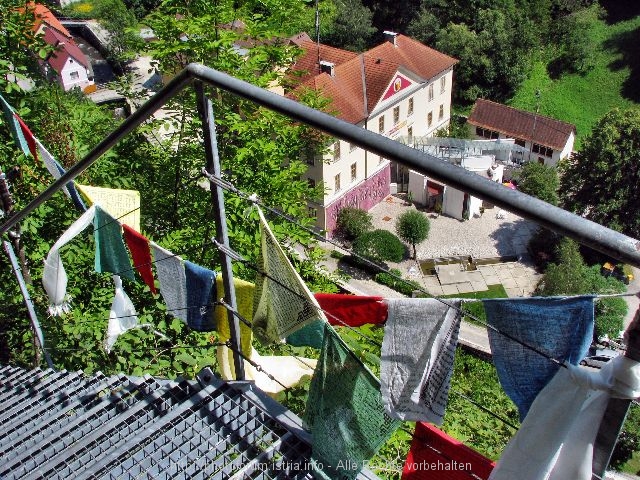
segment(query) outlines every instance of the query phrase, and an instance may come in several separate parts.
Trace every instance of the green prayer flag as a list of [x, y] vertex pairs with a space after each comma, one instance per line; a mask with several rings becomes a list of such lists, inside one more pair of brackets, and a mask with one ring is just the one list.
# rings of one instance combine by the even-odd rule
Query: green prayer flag
[[98, 272], [109, 272], [134, 281], [135, 279], [129, 255], [125, 246], [122, 235], [122, 231], [120, 223], [105, 212], [97, 205], [94, 220], [94, 236], [96, 245], [95, 260], [95, 270]]
[[399, 426], [400, 422], [391, 418], [385, 413], [380, 392], [380, 382], [349, 349], [330, 325], [326, 324], [321, 354], [310, 387], [304, 419], [313, 436], [312, 457], [317, 475], [322, 478], [341, 479], [354, 479], [364, 465], [365, 461], [370, 459]]

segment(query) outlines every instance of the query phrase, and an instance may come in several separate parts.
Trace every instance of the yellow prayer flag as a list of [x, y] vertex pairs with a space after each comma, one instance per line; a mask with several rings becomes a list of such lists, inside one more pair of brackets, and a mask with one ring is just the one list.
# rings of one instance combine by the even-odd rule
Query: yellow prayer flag
[[111, 216], [122, 224], [126, 224], [140, 233], [140, 193], [135, 190], [127, 190], [98, 187], [76, 184], [77, 188], [90, 203], [98, 205]]

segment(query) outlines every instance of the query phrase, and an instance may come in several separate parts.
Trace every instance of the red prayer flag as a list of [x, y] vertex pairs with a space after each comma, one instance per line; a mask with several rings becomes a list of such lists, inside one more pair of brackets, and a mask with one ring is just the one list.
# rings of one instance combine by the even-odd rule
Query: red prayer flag
[[382, 301], [382, 297], [372, 296], [361, 296], [345, 294], [338, 294], [316, 293], [314, 295], [320, 306], [325, 312], [328, 320], [331, 325], [342, 326], [347, 325], [352, 327], [356, 327], [368, 324], [381, 324], [386, 321], [388, 312], [386, 303]]
[[122, 224], [124, 237], [133, 259], [134, 266], [141, 276], [143, 280], [149, 287], [152, 293], [156, 295], [156, 290], [151, 266], [152, 263], [149, 240], [130, 226]]
[[38, 160], [37, 147], [34, 135], [32, 133], [28, 127], [20, 117], [15, 113], [14, 114], [15, 118], [17, 119], [21, 128], [24, 137], [27, 143], [30, 152], [34, 159]]
[[402, 480], [468, 480], [472, 478], [488, 479], [495, 465], [494, 462], [433, 426], [423, 422], [417, 422], [410, 449], [403, 469]]

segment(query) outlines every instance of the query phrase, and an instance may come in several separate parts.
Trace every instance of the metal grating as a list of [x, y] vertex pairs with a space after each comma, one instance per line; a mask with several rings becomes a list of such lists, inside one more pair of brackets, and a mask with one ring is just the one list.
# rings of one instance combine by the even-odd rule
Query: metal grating
[[[309, 434], [302, 429], [300, 419], [258, 390], [249, 382], [222, 382], [207, 368], [194, 380], [167, 381], [149, 377], [105, 376], [99, 373], [87, 378], [80, 372], [28, 370], [0, 365], [0, 421], [3, 427], [0, 437], [0, 479], [128, 479], [132, 478], [175, 479], [282, 479], [305, 480], [313, 478], [310, 468], [311, 445]], [[368, 470], [361, 473], [360, 478], [377, 478]]]

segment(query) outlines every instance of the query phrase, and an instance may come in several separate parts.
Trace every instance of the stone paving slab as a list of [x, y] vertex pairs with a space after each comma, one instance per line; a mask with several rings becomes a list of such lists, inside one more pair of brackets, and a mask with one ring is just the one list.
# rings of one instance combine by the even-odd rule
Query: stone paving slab
[[442, 285], [443, 296], [444, 295], [451, 295], [459, 293], [458, 289], [455, 284], [451, 285]]
[[455, 285], [457, 287], [458, 293], [470, 293], [476, 291], [473, 286], [471, 282], [462, 282], [464, 283], [459, 283]]

